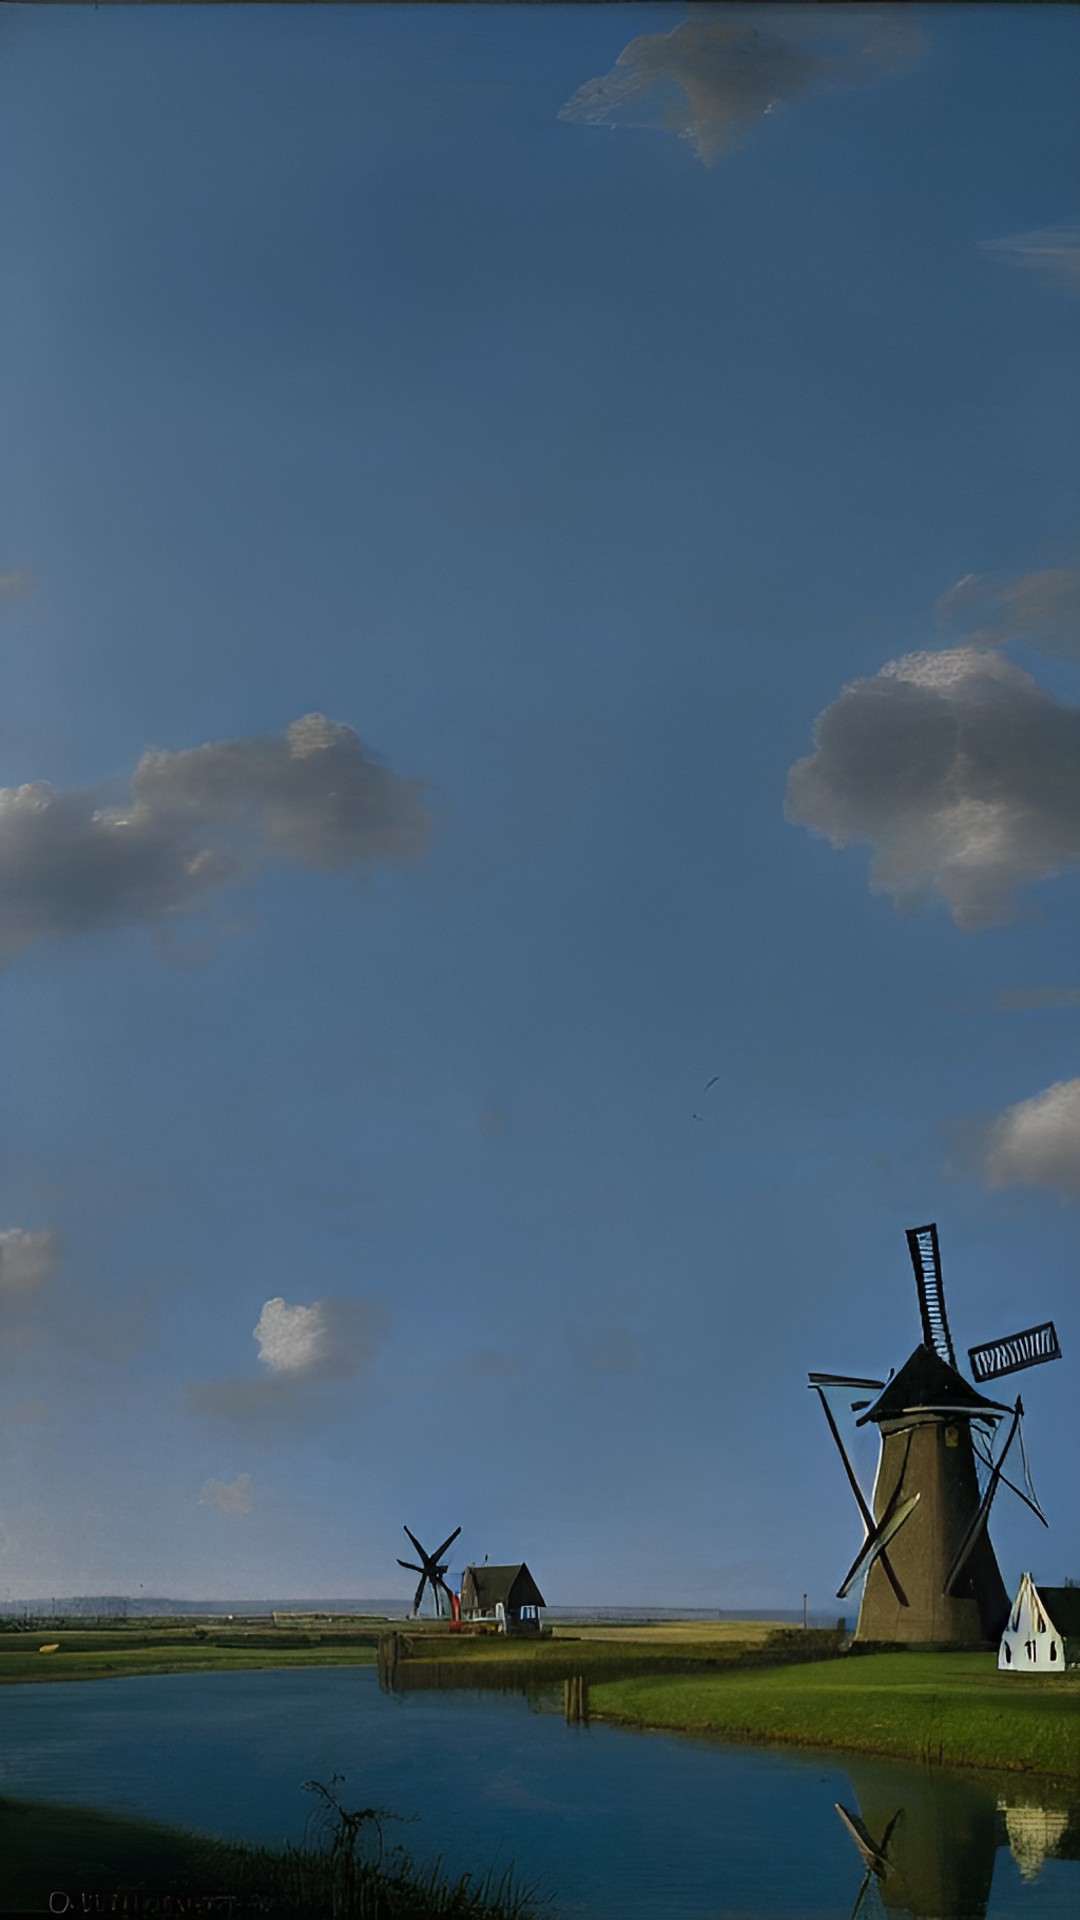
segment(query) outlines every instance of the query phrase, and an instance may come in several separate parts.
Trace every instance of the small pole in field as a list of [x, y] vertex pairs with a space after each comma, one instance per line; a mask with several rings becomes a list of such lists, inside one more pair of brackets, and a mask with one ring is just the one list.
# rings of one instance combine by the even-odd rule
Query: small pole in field
[[808, 1595], [804, 1592], [803, 1599], [803, 1625], [804, 1631], [808, 1629], [807, 1601]]

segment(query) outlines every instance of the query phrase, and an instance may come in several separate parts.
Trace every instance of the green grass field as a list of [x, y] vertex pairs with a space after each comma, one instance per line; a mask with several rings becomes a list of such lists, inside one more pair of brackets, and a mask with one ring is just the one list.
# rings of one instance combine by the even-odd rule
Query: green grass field
[[[157, 1628], [141, 1626], [92, 1629], [45, 1629], [37, 1633], [7, 1633], [0, 1636], [0, 1682], [34, 1682], [203, 1671], [226, 1671], [307, 1666], [373, 1665], [378, 1635], [375, 1628], [330, 1631], [206, 1626], [186, 1625]], [[42, 1646], [57, 1649], [42, 1653]]]
[[920, 1653], [915, 1651], [839, 1658], [808, 1665], [623, 1678], [590, 1686], [592, 1713], [638, 1727], [717, 1734], [732, 1739], [845, 1749], [922, 1762], [1036, 1772], [1070, 1780], [1080, 1779], [1080, 1670], [1052, 1677], [999, 1674], [993, 1653]]

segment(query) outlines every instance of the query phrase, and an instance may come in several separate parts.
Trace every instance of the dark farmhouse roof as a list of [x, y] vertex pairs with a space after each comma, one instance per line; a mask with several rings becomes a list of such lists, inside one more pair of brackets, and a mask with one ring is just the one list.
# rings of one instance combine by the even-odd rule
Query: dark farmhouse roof
[[470, 1565], [464, 1571], [461, 1596], [462, 1611], [492, 1612], [499, 1601], [509, 1610], [516, 1610], [525, 1605], [544, 1607], [546, 1603], [525, 1563], [510, 1566]]
[[894, 1418], [910, 1409], [925, 1407], [955, 1407], [957, 1413], [983, 1411], [1001, 1413], [1009, 1410], [984, 1396], [930, 1347], [921, 1344], [888, 1383], [868, 1411], [862, 1415], [858, 1424]]
[[1037, 1593], [1054, 1628], [1061, 1634], [1070, 1638], [1080, 1636], [1080, 1587], [1048, 1587], [1035, 1583]]

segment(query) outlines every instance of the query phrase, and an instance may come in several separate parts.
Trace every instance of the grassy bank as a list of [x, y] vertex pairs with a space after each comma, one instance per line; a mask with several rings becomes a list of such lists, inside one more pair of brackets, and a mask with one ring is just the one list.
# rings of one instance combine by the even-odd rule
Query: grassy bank
[[993, 1654], [906, 1652], [837, 1658], [816, 1664], [634, 1677], [594, 1682], [590, 1688], [590, 1712], [636, 1727], [718, 1734], [729, 1739], [843, 1749], [926, 1763], [1036, 1772], [1070, 1780], [1080, 1779], [1080, 1672], [1032, 1677], [998, 1673]]
[[143, 1627], [60, 1630], [0, 1635], [0, 1682], [32, 1682], [202, 1671], [222, 1671], [309, 1666], [368, 1665], [374, 1663], [378, 1632], [371, 1628], [326, 1631], [260, 1627], [254, 1629], [185, 1625], [158, 1629]]
[[69, 1912], [216, 1912], [236, 1920], [392, 1920], [407, 1916], [469, 1920], [531, 1920], [544, 1909], [526, 1891], [515, 1888], [512, 1875], [450, 1878], [437, 1866], [421, 1867], [389, 1843], [390, 1828], [384, 1826], [385, 1845], [372, 1817], [352, 1814], [324, 1787], [321, 1811], [329, 1816], [319, 1844], [275, 1849], [228, 1843], [152, 1822], [122, 1818], [87, 1810], [0, 1799], [0, 1915], [40, 1914], [61, 1909], [57, 1896], [67, 1895]]
[[466, 1688], [538, 1691], [553, 1683], [580, 1677], [590, 1684], [640, 1675], [692, 1675], [832, 1658], [843, 1636], [833, 1632], [780, 1629], [756, 1622], [727, 1624], [667, 1623], [657, 1628], [566, 1628], [538, 1638], [404, 1632], [383, 1638], [379, 1673], [394, 1690]]

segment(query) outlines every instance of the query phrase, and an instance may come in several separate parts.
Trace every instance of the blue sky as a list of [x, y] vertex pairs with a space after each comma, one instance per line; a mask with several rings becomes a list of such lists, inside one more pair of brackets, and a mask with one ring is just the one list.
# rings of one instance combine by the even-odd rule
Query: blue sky
[[550, 1602], [828, 1608], [860, 1529], [805, 1371], [898, 1367], [920, 1333], [903, 1229], [937, 1219], [957, 1348], [1053, 1316], [1066, 1356], [1022, 1381], [1033, 1470], [1052, 1531], [1001, 1498], [994, 1533], [1005, 1576], [1080, 1577], [1073, 1470], [1080, 1172], [1080, 830], [1076, 94], [1080, 17], [1068, 7], [692, 8], [611, 7], [6, 8], [2, 22], [3, 410], [0, 1257], [0, 1593], [405, 1594], [403, 1521], [432, 1544], [460, 1523], [459, 1558], [528, 1559]]

